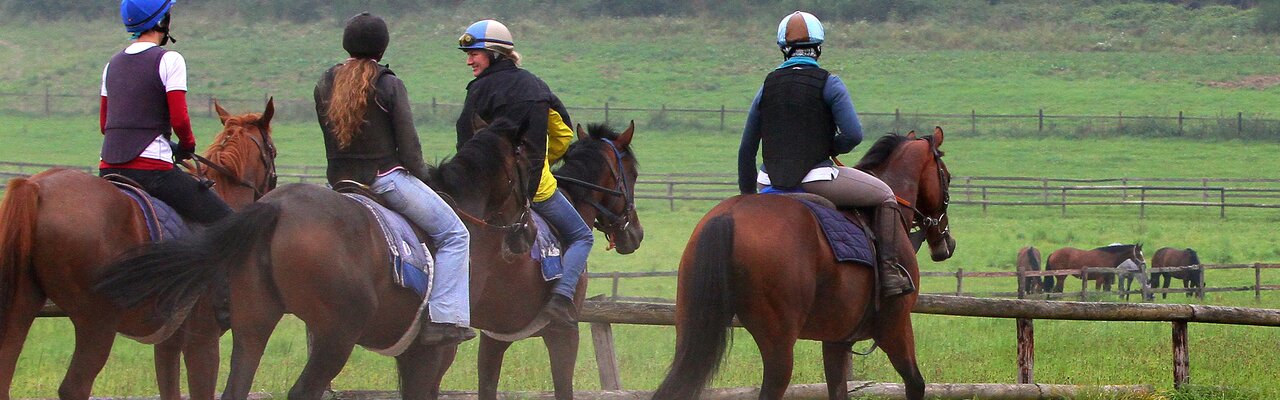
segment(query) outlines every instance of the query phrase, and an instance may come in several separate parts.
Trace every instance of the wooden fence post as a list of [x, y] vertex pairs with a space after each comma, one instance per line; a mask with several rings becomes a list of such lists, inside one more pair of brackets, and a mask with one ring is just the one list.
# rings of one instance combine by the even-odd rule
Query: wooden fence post
[[1238, 137], [1242, 137], [1243, 129], [1243, 113], [1239, 111], [1237, 119], [1237, 129]]
[[1044, 126], [1044, 113], [1042, 108], [1040, 108], [1038, 114], [1038, 132], [1043, 132]]
[[1226, 188], [1222, 188], [1220, 191], [1220, 219], [1225, 219], [1226, 202], [1225, 200], [1226, 194], [1225, 196]]
[[436, 115], [437, 113], [437, 109], [438, 105], [436, 97], [432, 97], [431, 110], [432, 108], [432, 115]]
[[670, 211], [674, 211], [674, 190], [675, 182], [668, 182], [667, 187], [667, 193], [669, 200], [669, 207]]
[[1178, 128], [1179, 136], [1182, 136], [1184, 133], [1184, 122], [1183, 111], [1179, 111], [1177, 119], [1178, 123]]
[[1146, 189], [1147, 188], [1143, 187], [1140, 192], [1140, 219], [1145, 219], [1145, 201], [1146, 203], [1145, 196]]
[[1261, 283], [1261, 274], [1260, 276], [1261, 270], [1260, 263], [1254, 263], [1255, 275], [1255, 302], [1260, 301]]
[[1024, 268], [1020, 265], [1016, 267], [1017, 279], [1017, 299], [1024, 299], [1028, 288], [1026, 287], [1025, 272]]
[[977, 134], [976, 129], [976, 109], [971, 109], [971, 133], [975, 135]]
[[726, 110], [725, 105], [722, 104], [721, 108], [720, 109], [720, 131], [724, 131], [725, 127], [725, 118]]
[[601, 389], [606, 390], [621, 390], [620, 371], [616, 355], [611, 324], [607, 323], [591, 323], [592, 338], [596, 360], [598, 367]]
[[1067, 207], [1067, 198], [1066, 200], [1067, 194], [1066, 196], [1067, 190], [1064, 186], [1061, 190], [1061, 196], [1062, 206], [1061, 205], [1062, 212], [1062, 216], [1064, 217], [1068, 214], [1066, 213]]
[[1121, 111], [1119, 112], [1118, 113], [1118, 131], [1122, 132], [1124, 131], [1123, 118], [1123, 112]]
[[956, 284], [956, 296], [961, 296], [963, 292], [962, 289], [963, 272], [963, 268], [958, 268], [955, 274], [957, 283]]
[[982, 190], [982, 207], [983, 215], [986, 216], [987, 214], [988, 202], [987, 204], [988, 198], [987, 187], [983, 187]]
[[1018, 367], [1017, 384], [1029, 384], [1034, 383], [1034, 333], [1033, 320], [1028, 318], [1016, 318], [1017, 332], [1017, 363]]
[[1187, 336], [1187, 323], [1184, 319], [1177, 321], [1172, 321], [1172, 341], [1174, 364], [1173, 368], [1175, 389], [1180, 389], [1189, 382], [1189, 360]]
[[51, 99], [50, 88], [46, 86], [45, 90], [44, 113], [45, 116], [49, 116], [51, 113]]
[[604, 103], [604, 114], [605, 124], [608, 125], [609, 123], [609, 111], [610, 107], [609, 106], [609, 102]]
[[901, 115], [900, 110], [899, 108], [895, 108], [894, 115], [894, 127], [893, 131], [896, 132], [900, 132], [900, 125]]

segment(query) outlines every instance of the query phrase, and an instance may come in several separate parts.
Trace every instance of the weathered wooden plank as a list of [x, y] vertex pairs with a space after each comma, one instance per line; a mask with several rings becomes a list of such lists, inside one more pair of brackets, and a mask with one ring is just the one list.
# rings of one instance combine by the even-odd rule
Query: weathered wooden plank
[[1189, 382], [1189, 352], [1187, 340], [1187, 321], [1172, 321], [1172, 332], [1173, 364], [1174, 385], [1175, 389], [1180, 389]]
[[595, 356], [598, 367], [601, 388], [605, 390], [621, 390], [620, 378], [621, 374], [616, 354], [611, 323], [590, 323]]
[[1017, 334], [1017, 360], [1018, 370], [1017, 383], [1022, 384], [1027, 384], [1034, 383], [1034, 333], [1033, 320], [1025, 318], [1016, 318]]
[[[926, 397], [936, 399], [968, 399], [975, 398], [1004, 400], [1072, 398], [1087, 394], [1093, 394], [1105, 397], [1130, 397], [1153, 393], [1154, 389], [1149, 385], [1123, 385], [1089, 386], [1035, 384], [928, 384], [926, 388]], [[902, 384], [850, 381], [851, 395], [893, 399], [904, 398], [904, 389]], [[579, 391], [574, 393], [574, 398], [581, 400], [649, 400], [652, 396], [652, 391]], [[758, 398], [758, 388], [712, 388], [704, 391], [700, 398], [706, 400], [745, 400]], [[827, 399], [826, 384], [802, 384], [790, 386], [784, 397], [788, 399], [816, 400]], [[399, 398], [396, 391], [338, 391], [331, 397], [336, 400], [391, 400]], [[499, 397], [533, 400], [554, 399], [554, 394], [550, 392], [508, 392]], [[471, 400], [479, 398], [472, 392], [444, 392], [439, 398], [443, 400]]]

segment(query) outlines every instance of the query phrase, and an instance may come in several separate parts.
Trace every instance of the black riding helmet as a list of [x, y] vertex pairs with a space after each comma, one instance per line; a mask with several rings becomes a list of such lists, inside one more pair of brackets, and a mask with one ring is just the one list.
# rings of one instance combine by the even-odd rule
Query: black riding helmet
[[343, 48], [354, 58], [368, 58], [376, 60], [380, 60], [389, 43], [389, 34], [387, 26], [384, 20], [367, 12], [363, 12], [350, 18], [347, 22], [343, 36]]

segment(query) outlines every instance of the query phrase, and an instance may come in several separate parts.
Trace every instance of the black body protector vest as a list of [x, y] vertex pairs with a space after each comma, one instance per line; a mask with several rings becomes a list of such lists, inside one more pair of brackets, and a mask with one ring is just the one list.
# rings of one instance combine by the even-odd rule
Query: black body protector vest
[[774, 70], [765, 80], [759, 106], [763, 160], [772, 185], [779, 188], [797, 188], [804, 177], [811, 169], [831, 156], [833, 140], [836, 129], [832, 113], [823, 96], [823, 92], [829, 72], [821, 68], [791, 69]]

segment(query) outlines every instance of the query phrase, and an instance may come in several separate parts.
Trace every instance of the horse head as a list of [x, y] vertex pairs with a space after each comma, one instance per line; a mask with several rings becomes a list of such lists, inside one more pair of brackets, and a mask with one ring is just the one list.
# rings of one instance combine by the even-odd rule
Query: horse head
[[635, 128], [633, 120], [627, 129], [620, 134], [604, 125], [590, 125], [587, 132], [577, 125], [577, 140], [567, 151], [563, 159], [565, 164], [556, 171], [558, 180], [584, 219], [594, 220], [593, 226], [604, 234], [611, 248], [616, 248], [619, 254], [631, 254], [638, 248], [643, 239], [644, 232], [635, 207], [635, 186], [638, 175], [638, 162], [630, 146]]
[[910, 235], [913, 243], [918, 249], [923, 241], [928, 241], [933, 261], [942, 261], [951, 257], [957, 244], [950, 232], [947, 212], [949, 204], [949, 189], [951, 175], [943, 159], [944, 152], [940, 150], [944, 137], [943, 130], [936, 126], [932, 136], [917, 137], [913, 131], [904, 136], [889, 134], [877, 141], [858, 164], [857, 168], [873, 173], [882, 179], [911, 211], [910, 228], [916, 229]]
[[528, 252], [536, 235], [529, 206], [531, 197], [528, 192], [530, 171], [534, 168], [519, 141], [517, 126], [504, 119], [498, 119], [491, 124], [476, 120], [474, 134], [458, 151], [456, 155], [432, 169], [432, 186], [449, 194], [455, 201], [456, 210], [464, 222], [500, 232], [503, 236], [503, 257], [509, 259], [516, 255]]
[[204, 159], [197, 163], [196, 174], [216, 182], [214, 188], [227, 203], [235, 208], [252, 203], [277, 186], [277, 174], [275, 160], [277, 153], [270, 131], [270, 123], [274, 114], [274, 99], [269, 99], [263, 112], [232, 115], [215, 101], [214, 105], [223, 128], [206, 150]]

